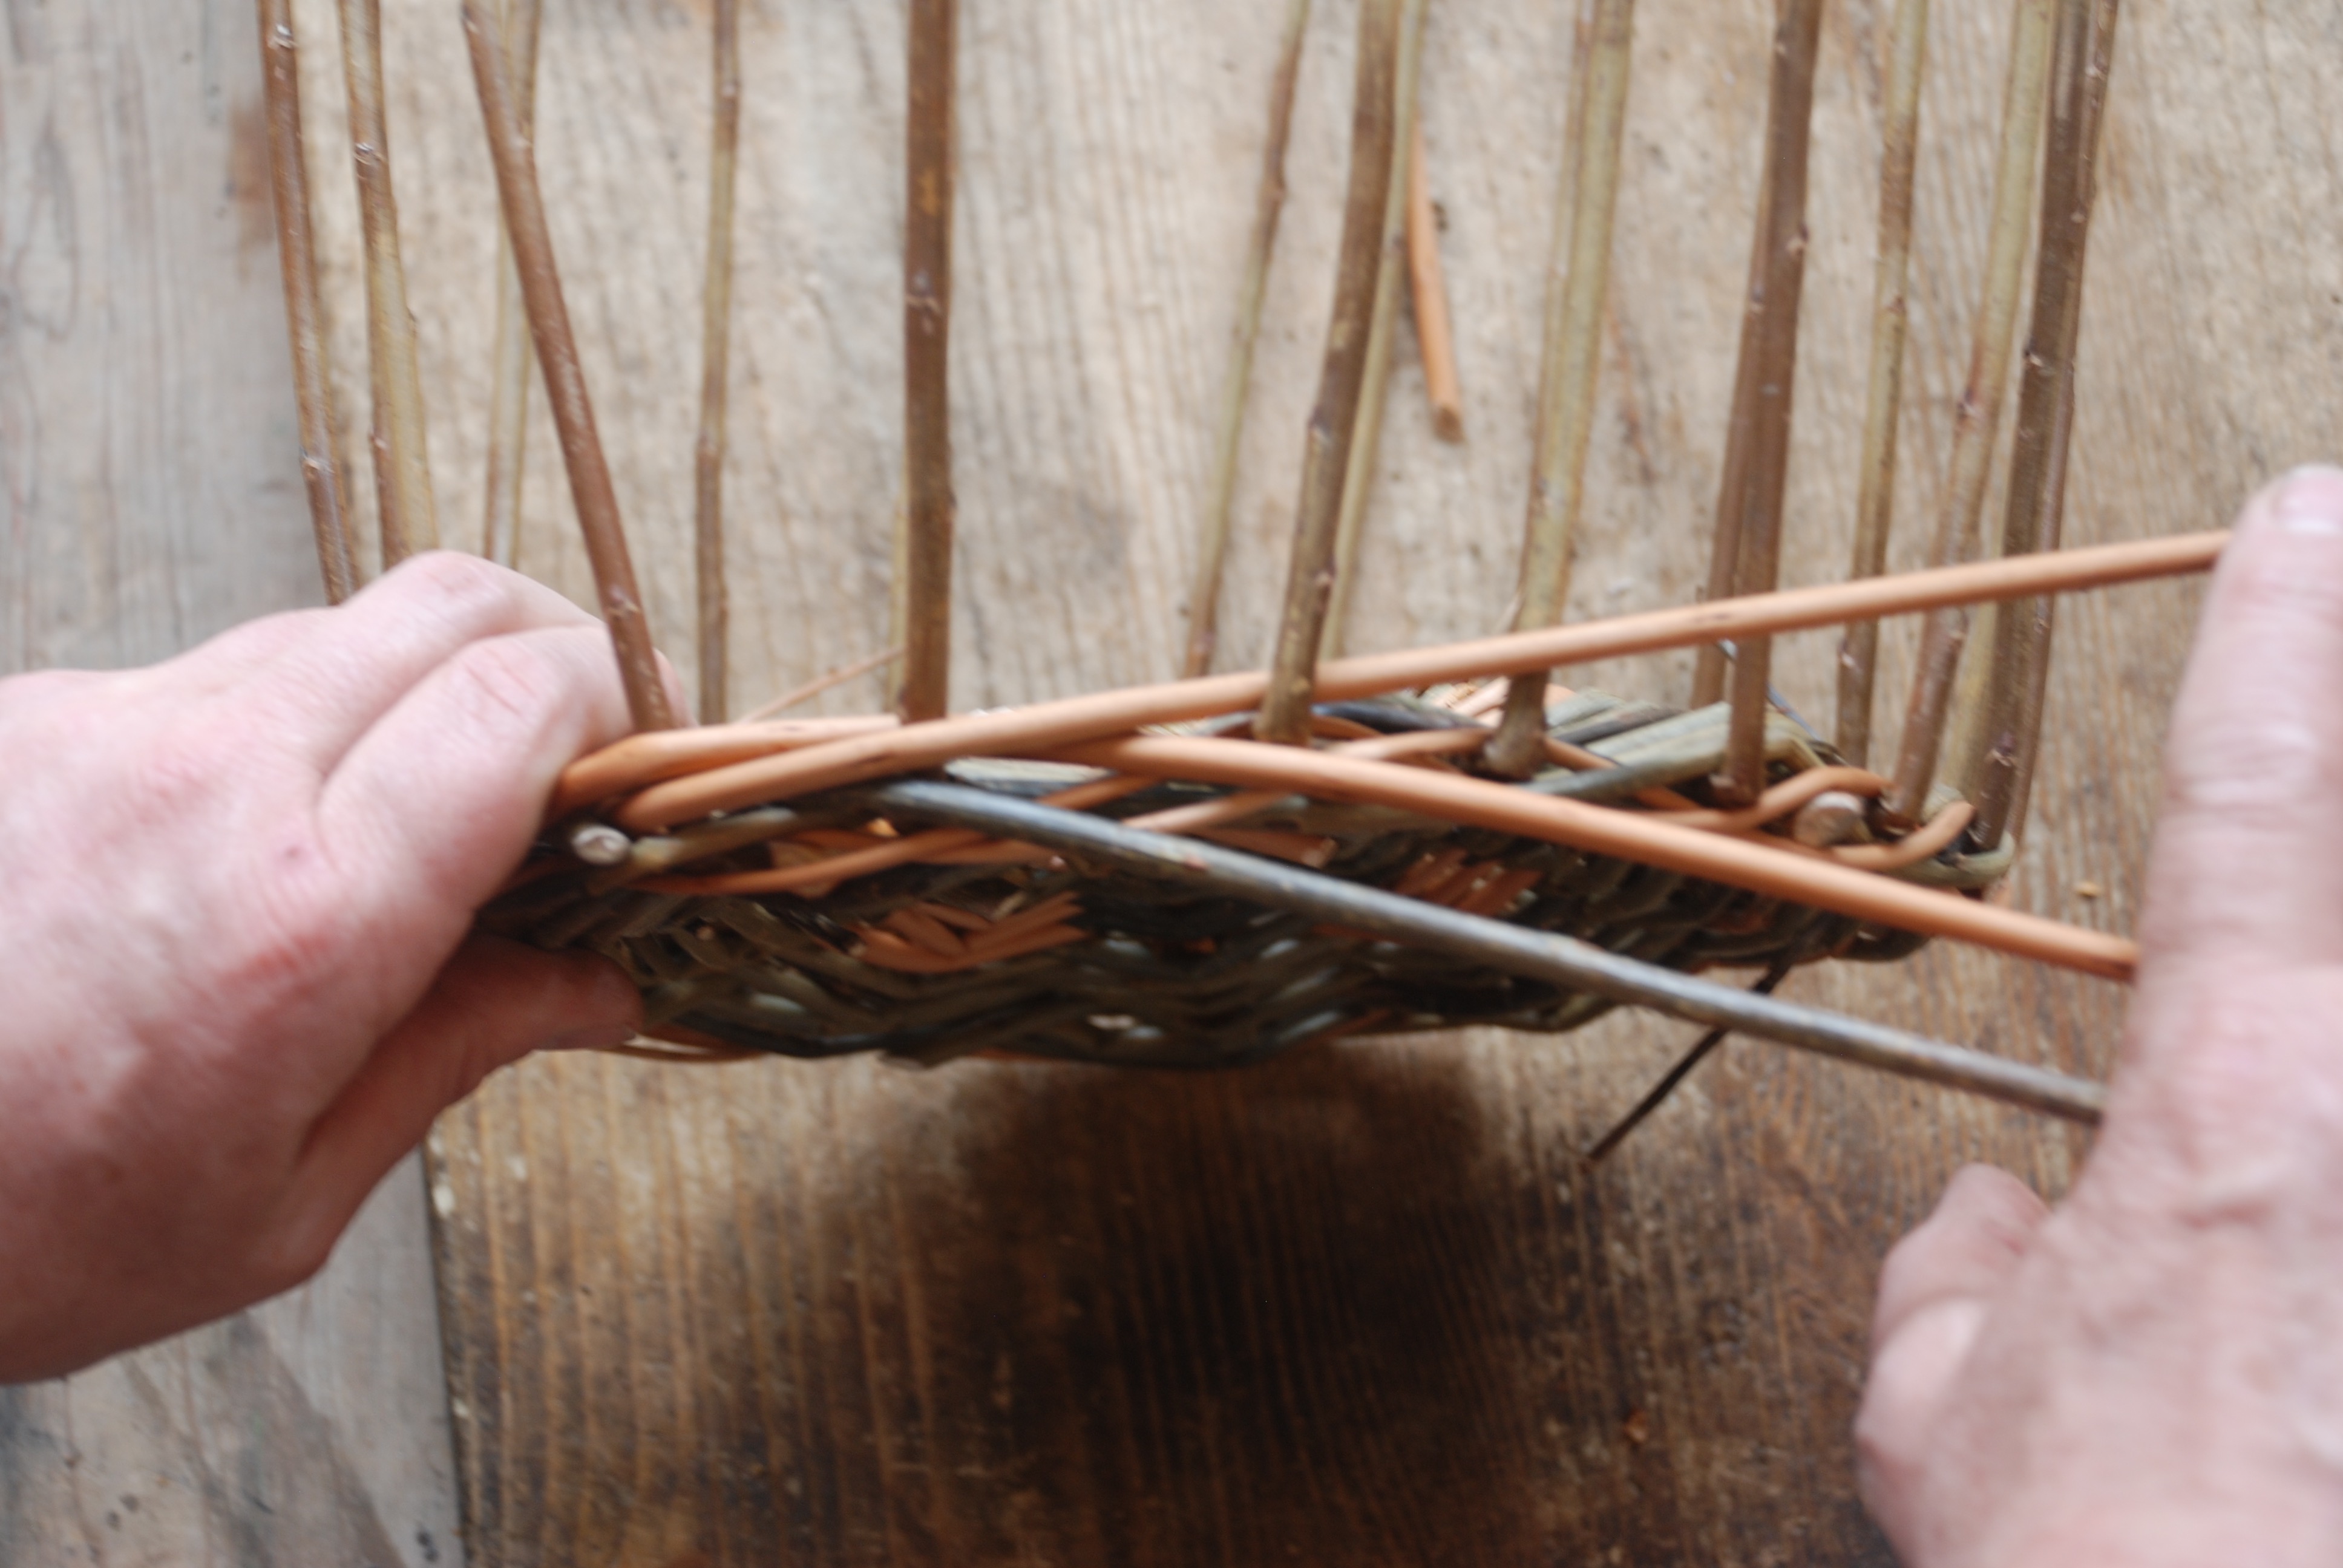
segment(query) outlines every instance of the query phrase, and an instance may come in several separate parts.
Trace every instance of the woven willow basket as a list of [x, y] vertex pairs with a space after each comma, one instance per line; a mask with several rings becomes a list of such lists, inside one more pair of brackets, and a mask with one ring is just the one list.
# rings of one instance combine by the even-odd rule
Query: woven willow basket
[[[1231, 1065], [1335, 1036], [1486, 1023], [1560, 1031], [1626, 1003], [1810, 1049], [2090, 1121], [2097, 1086], [1765, 995], [1795, 964], [1896, 959], [1943, 935], [2121, 980], [2130, 943], [2001, 909], [1984, 898], [2010, 863], [2039, 733], [2053, 593], [2206, 568], [2220, 535], [2057, 552], [2086, 239], [2117, 0], [2017, 0], [1983, 298], [1929, 571], [1885, 577], [1926, 4], [1898, 0], [1892, 44], [1858, 540], [1844, 586], [1776, 592], [1805, 239], [1806, 164], [1821, 0], [1782, 0], [1773, 45], [1762, 190], [1705, 602], [1615, 620], [1558, 625], [1592, 421], [1630, 64], [1633, 0], [1587, 0], [1578, 35], [1515, 629], [1483, 642], [1359, 658], [1323, 658], [1330, 607], [1347, 587], [1403, 287], [1410, 287], [1436, 423], [1453, 421], [1444, 305], [1413, 111], [1423, 0], [1359, 0], [1353, 132], [1336, 286], [1274, 667], [1262, 674], [1210, 674], [1233, 472], [1309, 0], [1292, 0], [1274, 85], [1182, 679], [1091, 697], [954, 718], [945, 697], [952, 514], [949, 404], [956, 0], [910, 0], [904, 266], [905, 411], [898, 648], [838, 674], [895, 666], [893, 714], [678, 727], [662, 689], [566, 310], [528, 137], [538, 0], [468, 0], [463, 14], [506, 223], [489, 454], [488, 553], [508, 559], [518, 499], [518, 432], [538, 365], [639, 733], [568, 769], [535, 851], [479, 919], [490, 931], [608, 954], [643, 990], [654, 1053], [690, 1059], [882, 1051], [928, 1063], [982, 1050], [1147, 1066]], [[346, 0], [344, 32], [366, 247], [383, 559], [425, 543], [406, 496], [423, 487], [420, 405], [385, 152], [378, 19], [369, 0]], [[329, 595], [351, 592], [358, 569], [334, 459], [288, 0], [263, 0], [274, 175], [308, 486]], [[739, 95], [737, 0], [718, 0], [698, 518], [702, 708], [725, 711], [722, 463]], [[1774, 633], [1845, 624], [1839, 716], [1827, 740], [1782, 708], [1767, 682]], [[1552, 684], [1567, 665], [1674, 647], [1701, 649], [1693, 703], [1680, 708]], [[1918, 674], [1892, 769], [1868, 769], [1878, 618], [1926, 613]], [[2011, 375], [2030, 251], [2032, 288], [1997, 558], [1978, 563], [1987, 473]], [[1968, 606], [2001, 608], [1962, 674]], [[1754, 971], [1752, 987], [1701, 978], [1709, 970]]]

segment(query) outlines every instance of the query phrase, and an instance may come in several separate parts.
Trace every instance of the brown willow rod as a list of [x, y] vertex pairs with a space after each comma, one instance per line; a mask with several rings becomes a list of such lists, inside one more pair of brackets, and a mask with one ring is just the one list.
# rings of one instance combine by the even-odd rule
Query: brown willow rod
[[1290, 569], [1272, 668], [1259, 731], [1264, 739], [1296, 745], [1306, 739], [1317, 656], [1329, 602], [1332, 564], [1343, 485], [1361, 400], [1377, 283], [1383, 259], [1383, 222], [1393, 169], [1394, 90], [1400, 42], [1401, 0], [1361, 0], [1350, 169], [1334, 297], [1317, 398], [1310, 417]]
[[729, 714], [729, 608], [726, 587], [722, 496], [725, 452], [735, 193], [739, 117], [739, 0], [716, 0], [712, 47], [713, 99], [707, 262], [703, 297], [702, 396], [695, 448], [695, 557], [698, 620], [699, 705], [703, 722], [722, 722]]
[[[2065, 489], [2073, 422], [2085, 265], [2107, 80], [2119, 0], [2061, 0], [2056, 66], [2046, 135], [2034, 314], [2024, 359], [2001, 553], [2008, 557], [2056, 548], [2062, 536]], [[2036, 596], [1997, 607], [1992, 616], [1992, 652], [1981, 719], [1974, 730], [1976, 754], [1966, 759], [1963, 790], [1977, 807], [1973, 840], [1988, 848], [1997, 845], [2021, 807], [2038, 747], [2052, 627], [2052, 601]]]
[[[1071, 743], [1140, 729], [1249, 710], [1263, 698], [1270, 678], [1256, 670], [1158, 684], [897, 728], [880, 719], [856, 720], [854, 733], [789, 756], [769, 755], [812, 724], [717, 727], [625, 739], [569, 765], [553, 800], [555, 816], [652, 784], [614, 819], [631, 829], [657, 828], [788, 795], [939, 765], [960, 757]], [[1319, 695], [1329, 701], [1700, 645], [1718, 638], [1795, 631], [1936, 608], [2107, 586], [2207, 570], [2229, 536], [2215, 532], [2076, 549], [1691, 605], [1433, 648], [1357, 657], [1332, 663], [1320, 672]]]
[[[524, 302], [508, 236], [499, 216], [498, 278], [484, 502], [482, 554], [501, 566], [517, 566], [523, 489], [529, 386], [536, 368]], [[505, 0], [502, 39], [507, 57], [513, 62], [515, 110], [523, 136], [532, 136], [541, 0]]]
[[1440, 251], [1437, 219], [1431, 194], [1421, 113], [1415, 118], [1408, 165], [1406, 227], [1413, 306], [1433, 434], [1441, 440], [1453, 444], [1463, 442], [1465, 435], [1452, 319]]
[[948, 707], [952, 552], [955, 518], [949, 405], [949, 353], [951, 295], [957, 0], [910, 0], [908, 45], [907, 181], [903, 282], [905, 397], [904, 505], [900, 525], [902, 586], [900, 641], [905, 649], [894, 704], [906, 722], [941, 718]]
[[960, 785], [909, 780], [859, 793], [860, 803], [890, 816], [940, 822], [1038, 844], [1141, 875], [1242, 896], [1262, 905], [1625, 1003], [1976, 1093], [2088, 1124], [2097, 1121], [2106, 1100], [2102, 1086], [2015, 1060], [1725, 986], [1619, 955], [1576, 939], [1470, 915], [1275, 861]]
[[[1928, 0], [1898, 0], [1892, 25], [1889, 75], [1885, 109], [1872, 337], [1851, 578], [1874, 577], [1884, 571], [1893, 518], [1904, 359], [1908, 328], [1908, 283], [1921, 97], [1926, 68]], [[1868, 762], [1879, 640], [1875, 621], [1848, 627], [1838, 653], [1835, 743], [1841, 754], [1859, 766]]]
[[[1574, 148], [1564, 159], [1566, 199], [1558, 197], [1548, 270], [1538, 427], [1524, 530], [1516, 632], [1560, 623], [1566, 605], [1574, 533], [1582, 509], [1585, 463], [1596, 398], [1632, 52], [1634, 0], [1596, 0], [1584, 66], [1580, 116], [1570, 129]], [[1544, 730], [1544, 671], [1517, 674], [1509, 686], [1498, 733], [1487, 759], [1498, 771], [1520, 777], [1539, 764]]]
[[1272, 85], [1269, 123], [1229, 367], [1219, 406], [1214, 463], [1202, 532], [1197, 571], [1190, 597], [1190, 632], [1182, 667], [1184, 676], [1197, 678], [1210, 672], [1217, 644], [1219, 596], [1224, 573], [1239, 458], [1254, 355], [1279, 222], [1287, 190], [1283, 173], [1298, 77], [1312, 0], [1290, 0], [1284, 31]]
[[661, 677], [560, 285], [530, 142], [518, 123], [504, 51], [478, 0], [463, 0], [462, 16], [508, 233], [511, 239], [532, 334], [602, 610], [611, 636], [633, 725], [638, 731], [671, 729], [676, 722]]
[[301, 122], [297, 36], [290, 0], [259, 0], [258, 12], [273, 196], [294, 378], [302, 470], [327, 601], [338, 604], [357, 588], [360, 578], [355, 541], [334, 449], [331, 377], [326, 347]]
[[1399, 45], [1393, 96], [1393, 167], [1386, 191], [1382, 245], [1360, 404], [1345, 472], [1337, 527], [1332, 588], [1318, 652], [1322, 659], [1341, 656], [1367, 506], [1372, 494], [1397, 331], [1402, 286], [1408, 269], [1407, 243], [1408, 183], [1404, 166], [1416, 136], [1421, 51], [1428, 0], [1402, 0]]
[[[1949, 565], [1974, 556], [1981, 510], [2006, 393], [2013, 333], [2028, 244], [2053, 45], [2053, 0], [2017, 0], [1982, 298], [1975, 325], [1969, 378], [1956, 417], [1950, 476], [1942, 501], [1930, 558], [1933, 565]], [[1967, 626], [1966, 609], [1956, 606], [1930, 615], [1923, 628], [1920, 651], [1885, 809], [1890, 818], [1916, 819], [1933, 782]]]
[[[1752, 263], [1761, 278], [1742, 347], [1758, 357], [1747, 442], [1746, 488], [1738, 499], [1736, 592], [1745, 596], [1770, 591], [1778, 583], [1783, 512], [1792, 424], [1805, 237], [1805, 214], [1811, 116], [1823, 0], [1789, 0], [1776, 33], [1766, 140], [1762, 263]], [[1770, 704], [1771, 643], [1766, 638], [1738, 640], [1730, 679], [1731, 709], [1720, 792], [1729, 802], [1754, 799], [1764, 785], [1765, 721]]]
[[340, 0], [340, 18], [351, 136], [365, 259], [372, 410], [370, 438], [378, 503], [382, 558], [386, 568], [410, 554], [436, 548], [437, 542], [414, 318], [407, 302], [399, 247], [385, 103], [379, 0]]

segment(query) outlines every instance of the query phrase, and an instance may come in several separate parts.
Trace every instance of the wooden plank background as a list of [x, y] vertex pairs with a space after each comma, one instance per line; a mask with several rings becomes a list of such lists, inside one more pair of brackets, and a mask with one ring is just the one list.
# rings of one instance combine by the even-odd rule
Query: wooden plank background
[[[113, 5], [50, 0], [7, 5], [0, 62], [0, 670], [131, 665], [166, 657], [233, 623], [321, 599], [299, 482], [261, 120], [255, 16], [240, 0]], [[0, 1565], [357, 1565], [412, 1568], [461, 1563], [422, 1176], [409, 1161], [375, 1195], [318, 1281], [277, 1302], [69, 1378], [0, 1391]]]
[[[480, 1563], [1015, 1561], [1885, 1561], [1853, 1495], [1847, 1438], [1875, 1261], [1965, 1158], [2000, 1160], [2055, 1193], [2082, 1145], [2031, 1119], [1737, 1043], [1599, 1173], [1572, 1156], [1684, 1042], [1682, 1028], [1624, 1017], [1560, 1040], [1487, 1034], [1341, 1047], [1215, 1078], [966, 1062], [923, 1075], [860, 1062], [664, 1070], [598, 1059], [528, 1064], [443, 1121], [431, 1185], [467, 1529]], [[963, 24], [957, 404], [962, 531], [955, 699], [965, 707], [1157, 678], [1173, 668], [1279, 9], [1241, 0], [967, 5]], [[2092, 271], [2069, 535], [2077, 543], [2208, 527], [2270, 471], [2343, 449], [2343, 160], [2326, 85], [2343, 64], [2343, 19], [2319, 0], [2134, 0], [2126, 11]], [[754, 0], [748, 12], [733, 494], [738, 703], [878, 647], [897, 460], [901, 7], [878, 0]], [[1574, 8], [1553, 0], [1435, 6], [1423, 109], [1460, 333], [1471, 444], [1430, 440], [1411, 345], [1402, 344], [1351, 642], [1364, 649], [1481, 633], [1502, 620], [1524, 490], [1539, 307]], [[1638, 32], [1614, 301], [1574, 615], [1641, 608], [1690, 598], [1716, 477], [1764, 100], [1765, 0], [1644, 0]], [[591, 0], [548, 15], [539, 141], [554, 226], [657, 626], [684, 659], [707, 74], [705, 5]], [[2026, 908], [2127, 930], [2155, 799], [2154, 757], [2195, 598], [2167, 586], [2079, 600], [2064, 618], [2042, 795], [2014, 895]], [[393, 134], [446, 538], [477, 539], [494, 210], [452, 8], [392, 0]], [[1792, 507], [1791, 581], [1837, 577], [1851, 524], [1875, 194], [1884, 0], [1847, 0], [1825, 26]], [[1226, 625], [1232, 659], [1265, 650], [1330, 286], [1347, 116], [1351, 7], [1322, 0], [1303, 72], [1289, 206], [1247, 447]], [[1924, 136], [1899, 561], [1911, 564], [1942, 471], [1978, 274], [2007, 16], [1986, 4], [1938, 6]], [[2112, 989], [1941, 949], [1893, 970], [1802, 974], [1790, 992], [2081, 1070], [2105, 1070], [2122, 1006]], [[304, 0], [314, 176], [326, 201], [346, 449], [363, 459], [363, 352], [331, 6]], [[242, 382], [133, 374], [111, 409], [190, 402], [247, 444], [264, 401], [281, 462], [265, 559], [298, 547], [276, 317], [186, 326], [238, 341]], [[1, 389], [15, 565], [109, 535], [17, 520], [30, 357], [26, 114], [11, 76]], [[582, 598], [586, 579], [540, 412], [523, 564]], [[122, 434], [90, 426], [76, 462], [150, 487], [117, 510], [213, 523]], [[154, 598], [108, 600], [55, 569], [18, 602], [77, 628], [143, 623]], [[1810, 715], [1827, 712], [1829, 639], [1787, 642], [1778, 680]], [[111, 241], [190, 319], [215, 302], [132, 230]], [[1684, 660], [1581, 671], [1586, 683], [1680, 701]], [[111, 96], [201, 126], [206, 107], [130, 82]], [[195, 598], [213, 625], [266, 607], [223, 586]], [[61, 12], [10, 10], [18, 64]], [[1896, 628], [1885, 691], [1900, 692], [1910, 628]]]

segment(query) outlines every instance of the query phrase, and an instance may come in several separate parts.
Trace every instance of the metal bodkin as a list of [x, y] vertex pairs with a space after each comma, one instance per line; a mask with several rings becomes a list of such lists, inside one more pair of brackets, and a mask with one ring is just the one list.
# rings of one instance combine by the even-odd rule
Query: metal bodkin
[[574, 857], [588, 865], [606, 868], [619, 865], [627, 860], [632, 849], [632, 840], [624, 831], [598, 820], [575, 825], [567, 834], [567, 846]]

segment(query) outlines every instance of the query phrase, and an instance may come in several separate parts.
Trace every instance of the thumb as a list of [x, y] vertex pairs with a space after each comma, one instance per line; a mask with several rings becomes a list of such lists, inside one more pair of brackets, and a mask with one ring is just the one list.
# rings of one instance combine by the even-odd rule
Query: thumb
[[488, 1074], [534, 1050], [595, 1048], [624, 1042], [642, 1020], [639, 996], [618, 967], [598, 955], [576, 951], [551, 953], [478, 932], [466, 940], [415, 1009], [390, 1031], [311, 1129], [301, 1153], [295, 1189], [316, 1211], [302, 1221], [337, 1233], [391, 1166], [419, 1143], [438, 1112], [468, 1095]]
[[2022, 1181], [1993, 1166], [1971, 1165], [1956, 1173], [1934, 1213], [1893, 1249], [1884, 1265], [1873, 1327], [1871, 1362], [1855, 1429], [1862, 1492], [1867, 1505], [1893, 1539], [1907, 1540], [1905, 1523], [1936, 1435], [1939, 1415], [1996, 1298], [2021, 1264], [2049, 1211]]

